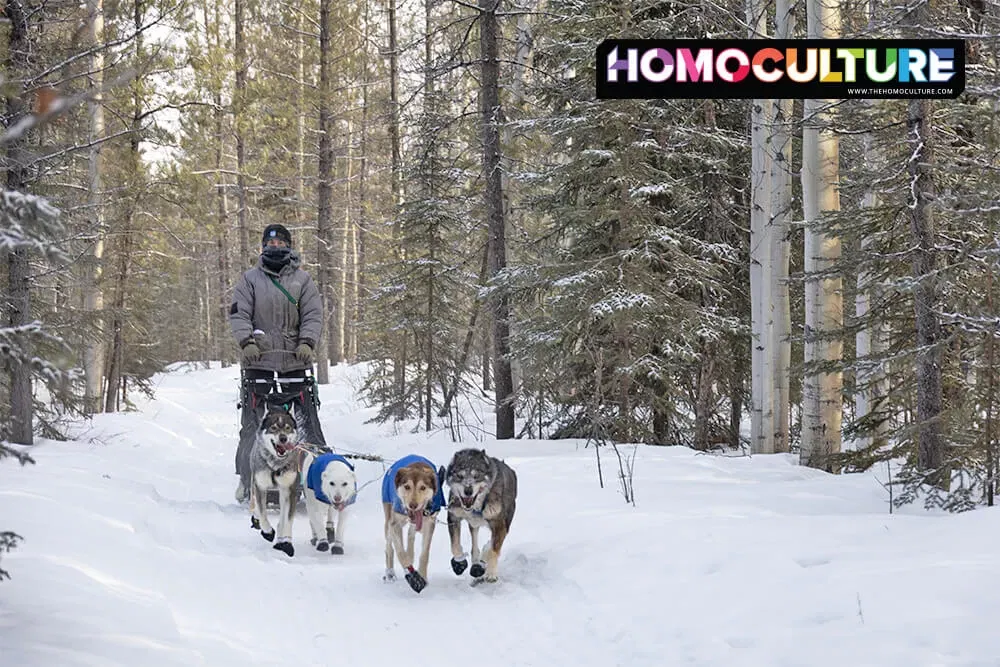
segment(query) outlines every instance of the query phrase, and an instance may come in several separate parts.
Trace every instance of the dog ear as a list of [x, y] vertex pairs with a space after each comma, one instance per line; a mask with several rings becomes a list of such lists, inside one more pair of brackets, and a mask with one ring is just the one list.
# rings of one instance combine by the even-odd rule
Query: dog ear
[[438, 473], [438, 486], [439, 490], [444, 488], [445, 482], [447, 475], [447, 471], [445, 466], [440, 466]]
[[403, 475], [404, 470], [401, 468], [396, 471], [394, 478], [394, 488], [399, 488], [401, 485], [401, 478]]

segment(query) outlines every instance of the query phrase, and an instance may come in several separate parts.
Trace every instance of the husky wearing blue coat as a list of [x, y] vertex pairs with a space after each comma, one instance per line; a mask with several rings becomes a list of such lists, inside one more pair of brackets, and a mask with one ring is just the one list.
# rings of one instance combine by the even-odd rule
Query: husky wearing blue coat
[[311, 544], [319, 551], [324, 552], [328, 550], [335, 555], [344, 554], [344, 535], [345, 521], [349, 507], [355, 503], [357, 495], [357, 483], [354, 467], [342, 454], [326, 453], [317, 456], [307, 451], [302, 463], [302, 477], [301, 484], [312, 534]]
[[[394, 554], [398, 554], [400, 562], [404, 569], [406, 581], [415, 592], [419, 593], [427, 585], [427, 570], [430, 548], [438, 513], [446, 505], [443, 490], [445, 471], [443, 466], [437, 471], [432, 461], [417, 455], [409, 455], [395, 462], [384, 474], [382, 488], [382, 499], [385, 517], [386, 565], [384, 581], [395, 581]], [[421, 535], [422, 548], [418, 567], [414, 568], [415, 552], [415, 536], [418, 531]], [[403, 527], [409, 525], [406, 549], [403, 545]]]

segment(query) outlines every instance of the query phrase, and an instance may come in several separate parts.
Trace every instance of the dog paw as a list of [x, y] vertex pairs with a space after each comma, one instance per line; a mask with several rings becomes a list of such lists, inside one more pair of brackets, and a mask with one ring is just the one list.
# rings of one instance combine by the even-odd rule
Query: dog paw
[[273, 528], [269, 531], [260, 530], [261, 535], [266, 541], [271, 542], [275, 539], [275, 531]]
[[330, 546], [328, 541], [324, 539], [319, 541], [315, 543], [316, 550], [322, 552], [329, 550]]
[[291, 542], [286, 542], [278, 542], [273, 545], [274, 549], [281, 551], [290, 557], [294, 556], [294, 548]]
[[258, 530], [260, 529], [260, 524], [259, 520], [255, 517], [251, 517], [251, 519], [250, 523], [252, 528]]
[[326, 523], [326, 530], [327, 540], [331, 542], [335, 540], [335, 526], [331, 523]]
[[383, 576], [383, 581], [388, 583], [389, 582], [394, 582], [396, 579], [396, 575], [394, 570], [386, 570]]
[[312, 537], [311, 539], [310, 537], [310, 545], [312, 546], [316, 546], [317, 544], [317, 539], [316, 537]]
[[331, 546], [330, 551], [331, 555], [344, 555], [344, 549], [342, 545], [335, 544]]
[[465, 571], [468, 566], [468, 560], [464, 557], [460, 559], [452, 558], [451, 561], [451, 565], [453, 572], [457, 575], [461, 575]]
[[498, 576], [495, 574], [488, 574], [483, 577], [484, 581], [488, 583], [496, 583], [498, 580]]
[[405, 578], [411, 589], [417, 593], [419, 593], [426, 587], [427, 583], [423, 576], [415, 570], [411, 570], [406, 573]]
[[470, 575], [475, 578], [481, 578], [485, 573], [486, 569], [485, 564], [481, 562], [477, 562], [471, 566], [470, 571]]

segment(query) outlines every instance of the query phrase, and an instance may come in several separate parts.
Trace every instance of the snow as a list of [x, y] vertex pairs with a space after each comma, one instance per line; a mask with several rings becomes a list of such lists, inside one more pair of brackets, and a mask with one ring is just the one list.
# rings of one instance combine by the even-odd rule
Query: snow
[[[613, 451], [602, 451], [605, 488], [598, 486], [595, 451], [579, 441], [451, 442], [446, 433], [412, 433], [406, 428], [363, 423], [375, 413], [352, 397], [361, 369], [342, 365], [332, 368], [330, 385], [321, 386], [321, 416], [329, 442], [345, 450], [375, 452], [389, 459], [416, 451], [443, 465], [458, 446], [481, 446], [506, 459], [519, 475], [518, 510], [500, 564], [500, 583], [469, 587], [469, 576], [452, 575], [446, 526], [435, 532], [428, 587], [418, 596], [402, 581], [383, 583], [382, 517], [377, 482], [362, 489], [346, 537], [346, 555], [336, 557], [310, 549], [305, 515], [295, 517], [294, 559], [275, 551], [250, 528], [247, 512], [233, 501], [237, 369], [179, 367], [157, 378], [158, 393], [135, 413], [97, 416], [77, 429], [71, 442], [42, 441], [31, 450], [37, 466], [0, 465], [0, 529], [16, 531], [26, 540], [1, 561], [13, 579], [0, 584], [0, 644], [5, 664], [31, 666], [356, 664], [374, 666], [474, 660], [480, 666], [658, 667], [665, 665], [835, 666], [998, 665], [1000, 600], [991, 584], [1000, 547], [1000, 514], [990, 508], [954, 516], [909, 508], [891, 515], [877, 473], [835, 476], [797, 466], [790, 455], [726, 457], [677, 448], [638, 447], [635, 465], [636, 506], [625, 504], [617, 486]], [[381, 463], [358, 461], [359, 483], [380, 478]]]

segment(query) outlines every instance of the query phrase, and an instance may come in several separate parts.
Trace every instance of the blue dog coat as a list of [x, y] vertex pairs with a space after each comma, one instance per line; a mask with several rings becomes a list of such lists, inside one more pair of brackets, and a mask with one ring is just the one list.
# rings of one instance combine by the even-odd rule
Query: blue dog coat
[[[346, 464], [348, 468], [354, 471], [354, 466], [342, 455], [331, 453], [327, 453], [316, 457], [307, 470], [305, 477], [306, 486], [315, 493], [317, 499], [326, 504], [332, 504], [331, 500], [326, 496], [322, 487], [322, 474], [331, 462], [338, 461]], [[357, 483], [356, 480], [351, 498], [344, 504], [349, 505], [354, 504], [357, 498]]]
[[395, 487], [395, 477], [398, 470], [404, 467], [420, 462], [424, 463], [434, 470], [438, 476], [437, 489], [429, 507], [425, 510], [425, 514], [432, 514], [438, 512], [446, 503], [443, 491], [443, 480], [440, 473], [431, 461], [418, 455], [408, 455], [395, 462], [385, 473], [382, 485], [382, 503], [392, 503], [393, 511], [402, 514], [407, 514], [407, 510], [403, 506]]

